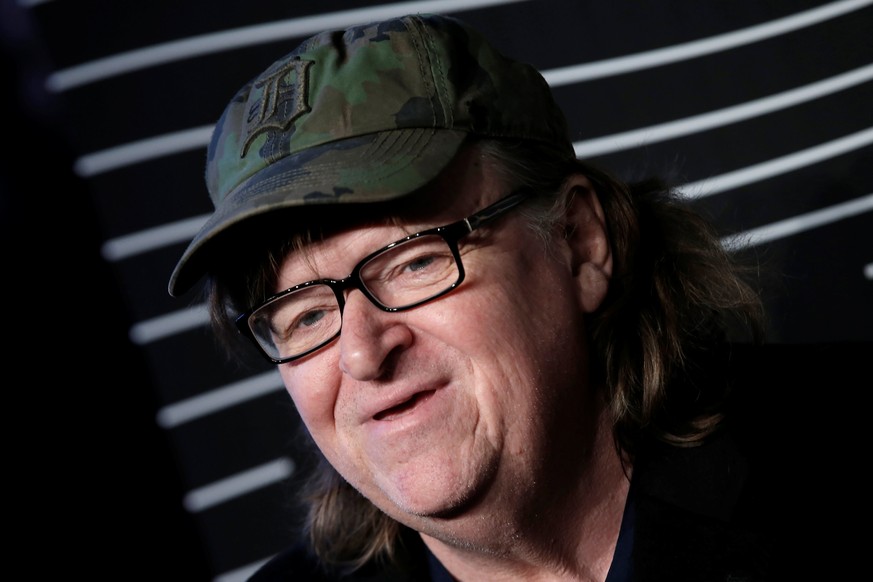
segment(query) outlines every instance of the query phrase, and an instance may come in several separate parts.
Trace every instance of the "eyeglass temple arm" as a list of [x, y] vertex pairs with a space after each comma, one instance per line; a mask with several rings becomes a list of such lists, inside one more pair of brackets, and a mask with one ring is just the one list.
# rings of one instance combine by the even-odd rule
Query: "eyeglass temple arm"
[[502, 214], [523, 201], [531, 194], [531, 190], [526, 188], [515, 192], [505, 197], [465, 219], [465, 221], [470, 231], [474, 230], [498, 217]]

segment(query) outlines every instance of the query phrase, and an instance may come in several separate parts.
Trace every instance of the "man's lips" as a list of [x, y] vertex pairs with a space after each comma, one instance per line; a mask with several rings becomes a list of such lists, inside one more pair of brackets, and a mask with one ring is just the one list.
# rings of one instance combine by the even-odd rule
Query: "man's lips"
[[380, 411], [373, 415], [373, 419], [378, 421], [389, 420], [402, 415], [413, 408], [418, 404], [428, 399], [434, 394], [435, 390], [426, 390], [414, 394], [409, 398], [397, 404]]
[[417, 405], [422, 404], [433, 396], [435, 392], [446, 386], [445, 382], [435, 381], [429, 382], [413, 382], [403, 387], [397, 386], [394, 390], [383, 387], [369, 397], [361, 395], [368, 402], [361, 410], [361, 422], [392, 420], [415, 409]]

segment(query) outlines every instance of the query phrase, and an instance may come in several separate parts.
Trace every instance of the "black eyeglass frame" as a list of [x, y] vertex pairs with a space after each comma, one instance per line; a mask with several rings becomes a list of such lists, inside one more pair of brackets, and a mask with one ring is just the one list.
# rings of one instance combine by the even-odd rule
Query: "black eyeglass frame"
[[[374, 305], [385, 312], [399, 312], [406, 311], [437, 299], [456, 289], [464, 281], [465, 273], [458, 246], [460, 239], [477, 229], [493, 221], [531, 196], [532, 192], [529, 188], [523, 188], [515, 191], [483, 209], [467, 217], [449, 224], [414, 233], [393, 242], [369, 254], [359, 261], [348, 276], [342, 279], [320, 279], [308, 281], [291, 287], [272, 295], [258, 305], [237, 316], [235, 324], [240, 333], [253, 342], [259, 352], [269, 361], [275, 364], [286, 363], [306, 356], [324, 347], [341, 335], [342, 327], [332, 336], [305, 352], [284, 358], [274, 358], [262, 347], [249, 323], [251, 316], [266, 306], [290, 294], [314, 285], [326, 285], [333, 291], [342, 317], [345, 303], [344, 292], [351, 288], [359, 290]], [[458, 270], [458, 277], [455, 282], [441, 292], [411, 304], [398, 307], [389, 307], [380, 302], [367, 288], [360, 276], [362, 268], [376, 257], [393, 248], [418, 238], [437, 234], [447, 243], [454, 257]]]

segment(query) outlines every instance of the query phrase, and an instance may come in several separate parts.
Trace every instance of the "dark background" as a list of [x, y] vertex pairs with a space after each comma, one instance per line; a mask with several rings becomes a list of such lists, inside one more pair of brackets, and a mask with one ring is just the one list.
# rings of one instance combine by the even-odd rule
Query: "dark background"
[[[149, 579], [235, 581], [291, 541], [295, 513], [288, 505], [300, 462], [293, 442], [298, 419], [273, 370], [254, 360], [246, 366], [227, 361], [208, 333], [196, 290], [179, 300], [166, 293], [168, 276], [198, 223], [211, 209], [203, 184], [206, 135], [236, 88], [315, 31], [416, 11], [446, 12], [469, 20], [506, 53], [532, 63], [547, 76], [568, 116], [575, 141], [590, 157], [629, 179], [658, 173], [695, 194], [691, 203], [710, 216], [725, 235], [758, 234], [749, 250], [765, 265], [760, 284], [769, 310], [769, 341], [782, 344], [850, 343], [864, 357], [873, 338], [873, 106], [873, 1], [580, 2], [545, 0], [456, 4], [448, 2], [208, 2], [193, 0], [138, 3], [46, 0], [16, 3], [1, 0], [4, 143], [0, 181], [8, 369], [8, 424], [29, 448], [13, 447], [29, 517], [21, 527], [33, 568], [87, 569], [99, 579], [128, 568]], [[641, 54], [657, 57], [668, 47], [682, 47], [676, 58], [562, 83], [555, 74], [567, 67]], [[693, 132], [615, 146], [595, 140], [691, 117]], [[105, 59], [162, 46], [176, 47], [168, 60], [116, 72]], [[198, 494], [230, 478], [250, 477], [213, 505], [197, 506]], [[820, 88], [825, 81], [846, 80], [831, 92], [791, 101], [799, 88]], [[812, 399], [854, 398], [839, 386], [821, 385]], [[769, 105], [761, 114], [729, 117], [749, 104]], [[107, 155], [128, 152], [136, 156], [101, 166]], [[212, 409], [203, 404], [223, 395], [236, 400]], [[94, 65], [98, 77], [77, 77], [81, 65]], [[695, 115], [722, 111], [708, 127]], [[859, 386], [869, 389], [869, 364]], [[843, 430], [830, 423], [822, 431]]]

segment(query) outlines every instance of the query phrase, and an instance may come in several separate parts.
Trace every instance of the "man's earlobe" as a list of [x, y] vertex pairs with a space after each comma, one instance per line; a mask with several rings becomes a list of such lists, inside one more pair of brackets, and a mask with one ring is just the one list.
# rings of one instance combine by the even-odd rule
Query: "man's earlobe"
[[612, 272], [612, 257], [605, 215], [597, 195], [588, 178], [581, 174], [577, 174], [568, 179], [563, 186], [568, 189], [571, 196], [566, 215], [565, 235], [571, 254], [571, 262], [581, 308], [584, 313], [591, 313], [599, 307], [606, 296]]

